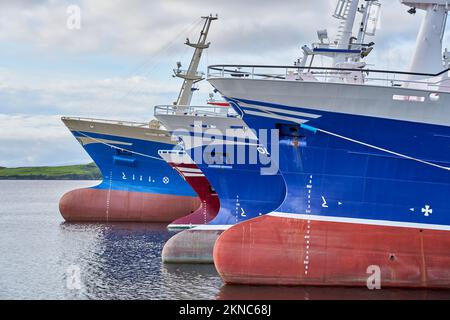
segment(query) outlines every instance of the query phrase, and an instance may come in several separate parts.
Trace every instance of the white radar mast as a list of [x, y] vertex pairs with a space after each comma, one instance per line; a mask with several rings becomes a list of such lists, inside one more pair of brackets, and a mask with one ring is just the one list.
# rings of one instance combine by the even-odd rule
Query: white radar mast
[[[312, 43], [312, 49], [306, 45], [302, 46], [303, 58], [298, 60], [295, 64], [301, 67], [305, 67], [307, 63], [308, 57], [311, 57], [309, 65], [311, 66], [316, 55], [326, 56], [333, 59], [332, 66], [340, 68], [361, 68], [366, 64], [360, 60], [367, 56], [373, 50], [374, 42], [365, 43], [365, 36], [374, 36], [376, 32], [380, 11], [381, 5], [378, 0], [338, 0], [336, 7], [332, 16], [340, 21], [336, 38], [332, 43], [328, 39], [328, 34], [327, 30], [319, 30], [317, 33], [320, 43]], [[353, 28], [355, 23], [357, 12], [363, 15], [358, 30], [356, 38], [353, 34]]]

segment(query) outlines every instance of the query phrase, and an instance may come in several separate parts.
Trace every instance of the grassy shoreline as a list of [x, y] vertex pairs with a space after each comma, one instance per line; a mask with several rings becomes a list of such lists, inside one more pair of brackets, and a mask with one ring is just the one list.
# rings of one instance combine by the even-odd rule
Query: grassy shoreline
[[85, 165], [55, 166], [29, 167], [8, 168], [0, 167], [0, 180], [102, 180], [102, 175], [97, 167], [93, 162]]

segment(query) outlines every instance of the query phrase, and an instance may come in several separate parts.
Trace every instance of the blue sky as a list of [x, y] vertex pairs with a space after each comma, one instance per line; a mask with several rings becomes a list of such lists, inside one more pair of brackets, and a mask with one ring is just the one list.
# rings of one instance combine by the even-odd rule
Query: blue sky
[[[176, 61], [188, 64], [193, 50], [183, 45], [185, 37], [196, 38], [200, 29], [200, 15], [219, 13], [219, 20], [214, 22], [210, 34], [211, 47], [202, 59], [201, 68], [204, 72], [208, 64], [223, 63], [250, 64], [291, 64], [300, 54], [300, 46], [316, 42], [316, 30], [327, 28], [331, 39], [336, 31], [337, 22], [331, 16], [336, 0], [250, 0], [246, 1], [234, 0], [221, 1], [211, 0], [166, 0], [162, 1], [132, 0], [61, 1], [51, 0], [0, 2], [0, 165], [6, 167], [84, 163], [91, 161], [61, 122], [60, 117], [65, 115], [130, 120], [143, 122], [151, 120], [153, 105], [170, 103], [176, 99], [181, 80], [170, 77]], [[412, 53], [422, 13], [411, 16], [397, 0], [384, 1], [379, 31], [375, 39], [376, 48], [368, 61], [380, 68], [406, 70]], [[69, 30], [66, 26], [68, 16], [67, 7], [74, 4], [81, 8], [81, 30]], [[203, 104], [211, 88], [205, 81], [192, 104]]]

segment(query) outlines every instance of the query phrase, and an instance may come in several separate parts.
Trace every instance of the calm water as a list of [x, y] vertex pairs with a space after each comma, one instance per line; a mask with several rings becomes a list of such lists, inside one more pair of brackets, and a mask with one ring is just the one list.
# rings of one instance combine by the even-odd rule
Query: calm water
[[[164, 244], [173, 234], [163, 225], [120, 223], [116, 224], [79, 224], [65, 223], [58, 212], [58, 200], [65, 192], [76, 188], [90, 186], [96, 182], [89, 181], [0, 181], [0, 299], [425, 299], [429, 298], [450, 299], [450, 293], [446, 291], [390, 290], [370, 291], [366, 289], [337, 288], [224, 286], [213, 265], [162, 265], [160, 253]], [[71, 287], [67, 280], [70, 270], [79, 271], [81, 288]]]

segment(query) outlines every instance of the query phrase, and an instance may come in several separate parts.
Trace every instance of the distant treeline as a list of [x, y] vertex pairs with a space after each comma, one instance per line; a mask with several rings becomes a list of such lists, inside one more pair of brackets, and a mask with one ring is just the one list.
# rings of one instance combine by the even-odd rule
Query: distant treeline
[[26, 167], [10, 168], [0, 167], [0, 179], [5, 180], [101, 180], [102, 176], [98, 168], [94, 163], [83, 165], [57, 166], [49, 167], [51, 166], [43, 167]]

